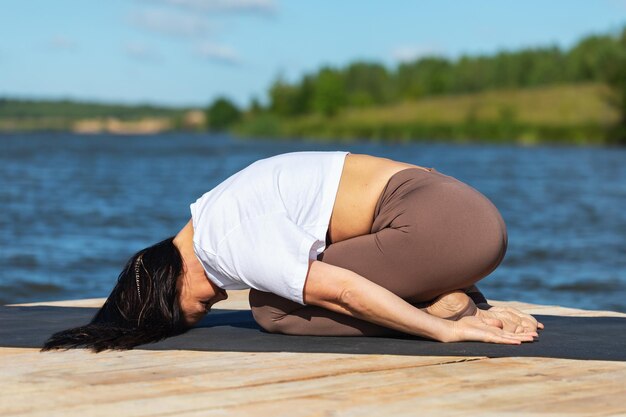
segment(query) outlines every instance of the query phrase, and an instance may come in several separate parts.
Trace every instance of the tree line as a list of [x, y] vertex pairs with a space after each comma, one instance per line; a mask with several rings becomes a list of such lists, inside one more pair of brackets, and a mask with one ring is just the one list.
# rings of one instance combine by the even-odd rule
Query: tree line
[[291, 83], [279, 78], [269, 88], [269, 110], [282, 116], [293, 116], [316, 112], [331, 116], [344, 107], [362, 107], [383, 105], [404, 100], [413, 100], [435, 95], [470, 93], [492, 89], [525, 88], [552, 84], [589, 82], [594, 81], [620, 83], [626, 76], [624, 57], [626, 46], [626, 27], [619, 36], [595, 35], [584, 38], [568, 51], [555, 46], [528, 48], [517, 51], [502, 51], [490, 56], [462, 56], [455, 60], [439, 56], [429, 56], [403, 63], [391, 70], [377, 62], [354, 62], [342, 68], [324, 67], [311, 74], [306, 74], [297, 82]]
[[0, 98], [0, 118], [16, 119], [33, 118], [61, 118], [71, 120], [102, 117], [113, 117], [123, 120], [133, 120], [145, 117], [169, 117], [182, 115], [187, 110], [178, 108], [149, 105], [132, 105], [89, 103], [70, 100], [32, 100], [22, 99]]
[[611, 85], [614, 95], [610, 98], [622, 116], [622, 121], [616, 128], [616, 134], [626, 138], [626, 27], [616, 34], [592, 35], [584, 38], [568, 50], [553, 46], [526, 48], [515, 51], [501, 51], [492, 55], [464, 56], [454, 59], [433, 55], [402, 63], [392, 70], [377, 62], [354, 62], [342, 67], [325, 66], [312, 73], [304, 74], [299, 80], [290, 83], [280, 76], [268, 88], [268, 104], [263, 108], [256, 99], [252, 100], [247, 109], [241, 109], [224, 97], [218, 98], [208, 109], [208, 118], [221, 128], [238, 122], [245, 111], [250, 114], [267, 113], [286, 118], [315, 114], [332, 117], [345, 108], [382, 106], [407, 100], [417, 100], [427, 97], [478, 92], [487, 90], [532, 88], [546, 85], [597, 82]]

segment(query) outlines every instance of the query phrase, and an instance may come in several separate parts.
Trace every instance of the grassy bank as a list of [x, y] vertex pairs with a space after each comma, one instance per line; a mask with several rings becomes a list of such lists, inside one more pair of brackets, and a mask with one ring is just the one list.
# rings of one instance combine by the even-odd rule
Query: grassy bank
[[618, 112], [608, 103], [609, 91], [603, 84], [579, 84], [543, 87], [531, 89], [488, 91], [471, 94], [433, 97], [381, 107], [347, 109], [332, 117], [326, 117], [318, 114], [292, 118], [280, 118], [269, 113], [249, 115], [233, 129], [236, 134], [246, 136], [331, 138], [336, 139], [362, 139], [408, 141], [427, 139], [431, 140], [515, 142], [528, 143], [558, 142], [588, 144], [586, 143], [605, 143], [607, 131], [619, 118]]
[[0, 98], [0, 132], [13, 132], [46, 131], [88, 133], [135, 133], [142, 134], [157, 133], [170, 130], [196, 130], [204, 127], [204, 115], [200, 114], [201, 120], [197, 118], [199, 110], [192, 109], [147, 105], [134, 105], [108, 104], [63, 100], [32, 100], [4, 99]]
[[[244, 113], [243, 119], [232, 127], [232, 132], [238, 136], [283, 138], [304, 137], [322, 140], [343, 140], [408, 141], [431, 140], [472, 142], [481, 141], [529, 144], [551, 142], [586, 144], [609, 144], [608, 133], [619, 121], [619, 112], [609, 104], [610, 90], [602, 83], [589, 83], [551, 86], [533, 88], [485, 91], [477, 93], [429, 97], [382, 106], [344, 108], [332, 117], [317, 113], [300, 116], [281, 116], [261, 108]], [[0, 100], [0, 132], [31, 131], [71, 131], [79, 133], [149, 134], [175, 130], [203, 130], [207, 129], [206, 112], [199, 110], [153, 107], [149, 106], [121, 106], [59, 101], [39, 102]]]

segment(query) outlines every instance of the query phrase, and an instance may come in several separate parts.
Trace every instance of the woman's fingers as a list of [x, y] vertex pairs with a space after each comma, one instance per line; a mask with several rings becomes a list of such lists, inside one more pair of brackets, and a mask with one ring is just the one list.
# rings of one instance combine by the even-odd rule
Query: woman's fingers
[[534, 331], [527, 331], [523, 329], [517, 333], [498, 328], [492, 324], [494, 319], [477, 317], [465, 317], [454, 323], [454, 329], [456, 336], [454, 341], [477, 341], [493, 343], [516, 344], [533, 341], [539, 335]]
[[515, 334], [529, 332], [536, 332], [537, 328], [532, 322], [525, 320], [520, 320], [516, 315], [501, 312], [499, 313], [492, 313], [489, 311], [485, 311], [478, 314], [486, 324], [490, 325]]
[[530, 326], [534, 326], [535, 329], [544, 329], [544, 325], [536, 320], [532, 315], [523, 312], [512, 307], [495, 307], [496, 311], [506, 311], [510, 313], [514, 314], [526, 321], [531, 322]]
[[495, 306], [488, 309], [477, 309], [474, 313], [453, 319], [453, 336], [445, 341], [475, 341], [506, 344], [519, 344], [525, 342], [532, 342], [538, 335], [537, 330], [544, 328], [543, 324], [538, 322], [533, 316], [522, 312], [512, 307], [497, 307]]
[[521, 323], [517, 320], [507, 317], [507, 318], [503, 320], [504, 324], [503, 330], [510, 332], [515, 333], [517, 328], [521, 326]]
[[488, 325], [502, 329], [504, 326], [503, 322], [499, 319], [492, 315], [487, 311], [482, 310], [478, 309], [480, 310], [477, 310], [476, 316], [479, 317], [482, 321]]
[[503, 324], [501, 320], [494, 318], [484, 318], [483, 321], [487, 324], [491, 326], [496, 327], [501, 329], [503, 328]]
[[539, 322], [531, 315], [521, 312], [520, 311], [518, 315], [525, 324], [526, 325], [534, 327], [535, 329], [539, 327]]
[[534, 330], [533, 330], [521, 325], [520, 325], [518, 326], [517, 326], [514, 332], [514, 333], [518, 334], [525, 333], [534, 334], [532, 335], [538, 336], [538, 333]]
[[505, 321], [505, 330], [514, 331], [513, 326], [521, 325], [529, 331], [535, 331], [538, 329], [543, 329], [544, 325], [536, 320], [532, 315], [523, 312], [511, 307], [494, 307], [488, 311]]
[[519, 321], [519, 325], [525, 329], [526, 329], [534, 331], [537, 329], [537, 323], [523, 318]]
[[534, 341], [534, 337], [537, 337], [530, 334], [524, 333], [518, 334], [514, 334], [507, 332], [498, 334], [489, 332], [482, 340], [482, 341], [494, 343], [515, 344], [520, 344], [524, 342], [530, 342]]
[[[515, 316], [509, 313], [500, 311], [500, 312], [496, 311], [492, 312], [489, 309], [484, 315], [484, 317], [493, 319], [498, 320], [501, 324], [499, 327], [503, 330], [509, 332], [515, 333], [517, 328], [522, 324], [520, 320]], [[536, 330], [531, 327], [527, 330]]]
[[536, 331], [537, 329], [544, 330], [544, 324], [538, 321], [531, 315], [520, 311], [511, 307], [500, 307], [494, 306], [487, 310], [478, 309], [476, 315], [483, 318], [487, 318], [487, 317], [500, 320], [500, 324], [491, 324], [504, 329], [504, 330], [515, 331], [514, 329], [521, 324], [526, 331]]
[[510, 332], [502, 330], [498, 331], [497, 330], [493, 331], [497, 336], [508, 339], [513, 340], [517, 340], [522, 342], [527, 341], [534, 341], [534, 338], [539, 336], [536, 332], [532, 331], [527, 331], [520, 327], [514, 331], [516, 332]]

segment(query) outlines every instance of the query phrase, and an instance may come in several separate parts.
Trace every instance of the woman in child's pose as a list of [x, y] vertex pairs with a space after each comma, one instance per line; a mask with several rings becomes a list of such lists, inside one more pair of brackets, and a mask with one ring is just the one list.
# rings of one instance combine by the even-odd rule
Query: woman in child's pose
[[43, 349], [67, 348], [83, 346], [96, 350], [125, 349], [178, 334], [195, 325], [216, 302], [227, 298], [226, 290], [250, 288], [250, 305], [255, 319], [265, 331], [296, 335], [371, 336], [406, 333], [445, 342], [474, 341], [513, 344], [534, 340], [541, 325], [531, 316], [514, 309], [490, 306], [474, 284], [498, 267], [507, 249], [506, 225], [495, 206], [477, 190], [434, 169], [347, 151], [323, 152], [291, 152], [260, 160], [237, 172], [191, 204], [191, 220], [174, 236], [131, 256], [110, 296], [89, 325], [56, 333]]

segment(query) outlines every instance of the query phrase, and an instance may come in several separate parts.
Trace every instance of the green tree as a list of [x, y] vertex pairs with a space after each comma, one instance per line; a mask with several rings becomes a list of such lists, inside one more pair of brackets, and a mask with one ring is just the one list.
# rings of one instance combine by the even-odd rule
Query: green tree
[[249, 113], [254, 115], [255, 114], [261, 113], [263, 110], [263, 108], [261, 104], [256, 96], [255, 96], [251, 98], [250, 103], [248, 109]]
[[291, 114], [296, 115], [303, 115], [312, 112], [315, 89], [315, 81], [313, 76], [305, 75], [300, 84], [295, 87], [294, 97], [292, 97]]
[[320, 70], [315, 81], [315, 86], [313, 100], [313, 106], [316, 111], [326, 116], [331, 117], [335, 115], [347, 102], [346, 96], [344, 79], [340, 71], [327, 67]]
[[610, 102], [616, 107], [621, 117], [610, 133], [610, 139], [626, 146], [626, 28], [624, 28], [621, 33], [614, 41], [615, 48], [610, 60], [604, 62], [603, 77], [611, 88], [612, 92]]
[[282, 76], [279, 76], [272, 84], [269, 90], [270, 103], [268, 108], [275, 114], [283, 116], [288, 116], [292, 114], [293, 103], [296, 92], [294, 87], [290, 85], [284, 80]]
[[219, 97], [207, 108], [207, 121], [209, 129], [215, 131], [221, 131], [225, 130], [241, 119], [241, 111], [231, 101], [224, 97]]
[[270, 98], [270, 110], [277, 115], [286, 116], [294, 116], [306, 114], [312, 111], [312, 104], [314, 92], [314, 81], [311, 76], [305, 75], [300, 83], [294, 85], [287, 83], [281, 75], [276, 79], [270, 88], [269, 94]]
[[567, 75], [563, 69], [566, 65], [566, 58], [562, 51], [556, 46], [535, 49], [532, 54], [532, 62], [525, 79], [525, 86], [532, 86], [568, 82]]
[[484, 90], [489, 85], [493, 85], [495, 69], [497, 65], [492, 57], [480, 56], [472, 57], [464, 55], [456, 62], [452, 70], [451, 79], [451, 92], [457, 93], [474, 92]]
[[361, 62], [356, 62], [349, 65], [344, 71], [345, 88], [346, 92], [348, 105], [359, 107], [364, 107], [379, 104], [384, 104], [390, 101], [391, 97], [391, 87], [390, 76], [386, 68], [382, 65], [377, 63]]
[[569, 51], [567, 58], [568, 62], [567, 69], [572, 81], [599, 81], [604, 79], [606, 75], [604, 66], [609, 62], [614, 60], [619, 51], [618, 44], [613, 36], [606, 35], [594, 35], [585, 38]]
[[398, 67], [396, 79], [396, 90], [400, 98], [407, 98], [414, 99], [429, 95], [442, 94], [450, 92], [452, 85], [452, 66], [451, 62], [444, 58], [433, 56], [422, 58], [410, 63], [403, 63]]

